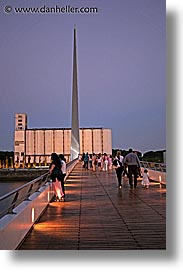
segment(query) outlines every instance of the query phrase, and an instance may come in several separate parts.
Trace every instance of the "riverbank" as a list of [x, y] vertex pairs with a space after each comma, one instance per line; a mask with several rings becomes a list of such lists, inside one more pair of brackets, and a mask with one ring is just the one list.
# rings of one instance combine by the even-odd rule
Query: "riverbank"
[[34, 179], [38, 177], [47, 172], [48, 172], [48, 169], [15, 169], [17, 170], [11, 169], [1, 169], [0, 172], [0, 181], [14, 181], [18, 180], [25, 181], [29, 181]]

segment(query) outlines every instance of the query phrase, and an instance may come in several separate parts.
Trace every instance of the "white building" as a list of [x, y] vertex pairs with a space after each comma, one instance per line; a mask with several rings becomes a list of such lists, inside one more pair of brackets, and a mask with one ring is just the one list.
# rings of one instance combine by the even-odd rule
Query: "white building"
[[[71, 128], [51, 128], [27, 129], [27, 116], [24, 112], [24, 114], [16, 114], [15, 117], [14, 147], [14, 161], [17, 166], [40, 165], [44, 166], [50, 164], [50, 157], [51, 153], [55, 152], [58, 154], [64, 154], [68, 162], [70, 160], [71, 144]], [[88, 152], [90, 154], [94, 152], [97, 154], [102, 153], [112, 154], [112, 133], [111, 129], [97, 128], [79, 128], [80, 150], [80, 155], [84, 152]]]

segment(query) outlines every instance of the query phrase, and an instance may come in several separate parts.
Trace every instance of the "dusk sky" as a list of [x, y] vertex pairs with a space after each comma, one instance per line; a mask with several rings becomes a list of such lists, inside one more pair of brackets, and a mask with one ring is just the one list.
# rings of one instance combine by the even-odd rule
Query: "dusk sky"
[[[15, 113], [28, 113], [28, 128], [34, 128], [71, 127], [72, 60], [73, 46], [73, 30], [75, 24], [77, 29], [78, 84], [79, 92], [79, 107], [80, 127], [97, 127], [112, 128], [112, 148], [128, 149], [131, 147], [142, 152], [166, 148], [166, 0], [160, 0], [72, 0], [63, 1], [59, 0], [0, 0], [0, 7], [0, 107], [0, 150], [13, 150], [14, 119]], [[63, 7], [67, 5], [74, 7], [95, 7], [99, 9], [97, 13], [74, 14], [50, 13], [16, 13], [13, 8], [22, 7], [40, 7], [45, 6], [50, 8], [56, 6]], [[4, 12], [4, 6], [12, 6], [12, 11], [8, 13]]]

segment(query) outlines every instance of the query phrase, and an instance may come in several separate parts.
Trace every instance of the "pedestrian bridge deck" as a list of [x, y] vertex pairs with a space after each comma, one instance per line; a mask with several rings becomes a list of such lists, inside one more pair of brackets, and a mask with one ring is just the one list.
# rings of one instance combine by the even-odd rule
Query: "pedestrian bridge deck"
[[85, 250], [126, 250], [149, 249], [166, 249], [166, 188], [161, 188], [157, 185], [153, 183], [149, 189], [145, 189], [141, 186], [139, 178], [137, 189], [129, 189], [128, 184], [128, 178], [124, 176], [122, 189], [118, 189], [115, 171], [109, 172], [100, 171], [94, 172], [90, 170], [86, 171], [82, 168], [81, 163], [78, 163], [66, 181], [66, 202], [52, 202], [27, 236], [18, 248], [21, 250]]

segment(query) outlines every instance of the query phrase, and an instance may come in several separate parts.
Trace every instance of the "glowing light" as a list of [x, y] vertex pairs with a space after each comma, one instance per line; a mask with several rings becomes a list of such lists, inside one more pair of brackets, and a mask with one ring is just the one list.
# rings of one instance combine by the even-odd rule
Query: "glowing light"
[[35, 210], [36, 209], [32, 208], [32, 224], [34, 222], [35, 218]]
[[160, 187], [161, 189], [161, 176], [159, 176]]

